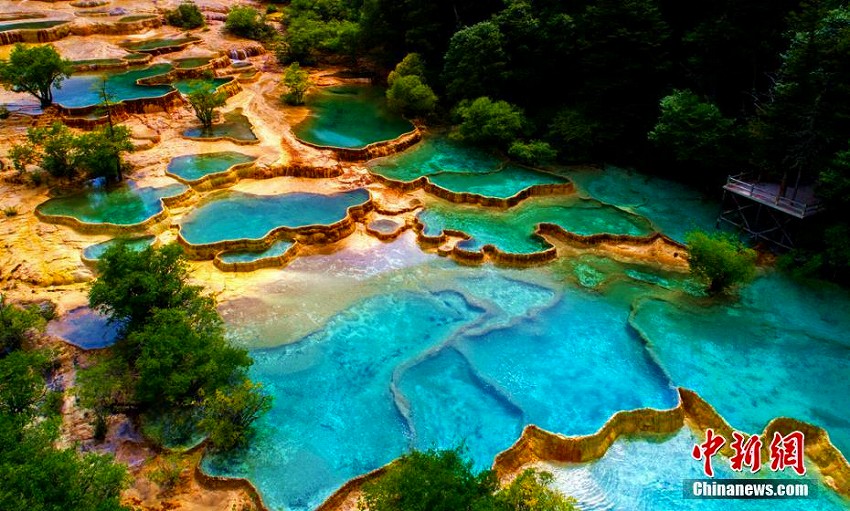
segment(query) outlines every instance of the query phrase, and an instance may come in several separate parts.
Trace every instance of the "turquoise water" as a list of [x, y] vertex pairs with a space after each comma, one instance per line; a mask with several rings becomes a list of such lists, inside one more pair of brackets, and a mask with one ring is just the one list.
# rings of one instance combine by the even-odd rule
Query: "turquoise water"
[[218, 152], [186, 155], [173, 158], [168, 165], [167, 170], [168, 172], [188, 181], [194, 181], [202, 178], [208, 175], [226, 171], [233, 166], [250, 162], [255, 161], [256, 157], [233, 151]]
[[[615, 410], [647, 406], [671, 407], [677, 399], [668, 381], [642, 351], [640, 340], [626, 331], [627, 310], [576, 289], [562, 294], [550, 288], [505, 276], [500, 270], [453, 274], [451, 286], [432, 291], [382, 291], [333, 316], [322, 329], [291, 345], [251, 351], [255, 361], [250, 374], [278, 397], [270, 414], [261, 420], [259, 436], [248, 451], [234, 459], [206, 459], [206, 470], [251, 478], [271, 506], [294, 510], [312, 509], [345, 481], [391, 460], [411, 447], [450, 447], [464, 441], [478, 468], [487, 468], [496, 454], [513, 444], [525, 424], [533, 423], [576, 432], [596, 431]], [[423, 275], [422, 289], [439, 284], [443, 270], [434, 267]], [[568, 320], [581, 311], [582, 321]]]
[[161, 197], [177, 196], [188, 188], [180, 183], [158, 188], [146, 187], [137, 187], [133, 182], [112, 188], [93, 188], [84, 192], [64, 197], [50, 199], [38, 206], [37, 210], [46, 215], [71, 216], [83, 222], [93, 224], [108, 223], [124, 225], [140, 223], [162, 211]]
[[130, 249], [136, 251], [141, 251], [153, 244], [156, 239], [156, 236], [144, 236], [140, 237], [123, 239], [118, 238], [87, 246], [83, 251], [83, 257], [90, 260], [96, 260], [100, 258], [106, 250], [119, 243], [124, 243]]
[[376, 160], [368, 165], [371, 172], [396, 181], [409, 182], [426, 175], [432, 183], [442, 188], [456, 192], [465, 192], [492, 197], [507, 198], [533, 185], [562, 183], [567, 182], [566, 178], [508, 163], [489, 153], [480, 149], [456, 143], [441, 135], [432, 135], [405, 152]]
[[504, 161], [485, 150], [453, 142], [445, 136], [439, 135], [429, 135], [413, 147], [395, 155], [374, 160], [368, 164], [371, 171], [391, 179], [402, 181], [412, 181], [422, 176], [443, 173], [488, 173], [496, 171], [503, 165]]
[[435, 199], [426, 202], [425, 209], [417, 215], [425, 227], [425, 233], [434, 236], [447, 229], [464, 232], [472, 237], [472, 241], [465, 243], [462, 248], [474, 250], [486, 244], [492, 244], [503, 251], [514, 253], [529, 253], [548, 249], [548, 243], [533, 234], [536, 224], [543, 222], [556, 224], [571, 232], [582, 235], [588, 235], [600, 233], [644, 235], [652, 232], [651, 225], [643, 218], [595, 201], [570, 196], [566, 197], [553, 197], [531, 198], [508, 210], [494, 210], [472, 205], [463, 205]]
[[343, 219], [346, 215], [349, 207], [365, 203], [369, 198], [369, 192], [363, 188], [330, 195], [306, 193], [292, 193], [279, 195], [263, 196], [231, 191], [227, 191], [213, 195], [203, 204], [197, 207], [182, 220], [180, 233], [189, 243], [198, 244], [213, 243], [226, 240], [245, 239], [260, 239], [277, 227], [287, 227], [294, 228], [319, 224], [328, 225]]
[[[670, 437], [656, 440], [643, 439], [631, 440], [621, 439], [615, 442], [603, 458], [596, 462], [586, 464], [546, 465], [541, 466], [555, 475], [553, 486], [563, 493], [576, 497], [581, 511], [649, 511], [653, 510], [676, 511], [702, 510], [711, 511], [735, 510], [748, 511], [778, 511], [789, 510], [826, 511], [847, 509], [848, 503], [823, 486], [819, 487], [815, 498], [803, 500], [796, 499], [780, 500], [712, 500], [682, 499], [683, 479], [704, 479], [701, 463], [691, 459], [689, 453], [694, 444], [700, 442], [687, 427]], [[755, 477], [748, 473], [744, 474], [731, 471], [726, 458], [717, 456], [713, 463], [717, 478], [733, 479]], [[760, 475], [767, 478], [796, 480], [796, 475], [775, 474], [764, 468]]]
[[696, 390], [734, 426], [752, 432], [761, 431], [769, 420], [777, 416], [788, 416], [825, 427], [834, 443], [845, 453], [850, 453], [850, 420], [845, 416], [850, 407], [850, 306], [847, 293], [826, 286], [806, 287], [777, 275], [771, 275], [757, 281], [743, 290], [740, 301], [723, 304], [706, 304], [652, 300], [641, 302], [635, 310], [633, 325], [647, 336], [652, 351], [677, 384]]
[[[790, 317], [808, 318], [800, 331], [812, 345], [813, 361], [800, 363], [806, 383], [792, 384], [801, 389], [782, 394], [791, 385], [781, 362], [777, 371], [746, 361], [741, 371], [720, 359], [742, 357], [731, 345], [742, 345], [747, 360], [745, 339], [731, 337], [729, 350], [708, 357], [700, 347], [710, 343], [701, 340], [699, 331], [726, 331], [720, 313], [735, 308], [735, 302], [698, 305], [709, 312], [705, 321], [698, 320], [699, 310], [684, 309], [696, 325], [683, 334], [702, 341], [697, 345], [677, 337], [674, 343], [663, 342], [664, 328], [652, 338], [650, 347], [630, 326], [630, 308], [639, 303], [633, 324], [640, 321], [645, 306], [666, 300], [697, 304], [705, 299], [688, 276], [589, 255], [561, 260], [541, 268], [510, 270], [490, 266], [465, 267], [419, 252], [409, 234], [369, 251], [344, 250], [330, 255], [299, 258], [264, 287], [240, 295], [238, 307], [225, 313], [236, 343], [245, 347], [278, 346], [251, 350], [256, 362], [250, 373], [277, 397], [272, 412], [258, 424], [258, 437], [247, 452], [232, 459], [206, 458], [204, 468], [216, 474], [249, 477], [271, 507], [296, 511], [312, 509], [348, 479], [382, 465], [410, 448], [450, 447], [464, 441], [478, 469], [489, 467], [494, 455], [512, 444], [526, 423], [570, 435], [593, 433], [617, 410], [645, 407], [667, 408], [676, 405], [674, 386], [685, 385], [701, 393], [737, 427], [758, 432], [764, 425], [758, 417], [805, 412], [804, 405], [824, 408], [818, 422], [841, 436], [846, 395], [846, 352], [832, 347], [850, 317], [850, 296], [825, 290], [807, 290], [777, 274], [761, 278], [744, 293], [743, 302], [755, 322]], [[686, 444], [654, 444], [623, 474], [605, 476], [610, 458], [580, 467], [595, 474], [608, 500], [587, 509], [693, 509], [680, 498], [682, 480], [698, 469]], [[318, 322], [306, 336], [288, 336], [291, 323], [310, 319]], [[760, 327], [744, 334], [764, 345], [776, 332]], [[796, 500], [770, 503], [779, 511], [800, 509]], [[735, 500], [715, 509], [761, 509]], [[330, 314], [339, 295], [352, 296], [351, 303]], [[666, 322], [664, 310], [649, 314]], [[658, 344], [673, 344], [673, 351], [662, 350]], [[821, 365], [820, 377], [809, 369]], [[752, 388], [752, 402], [742, 398]], [[793, 408], [781, 406], [787, 397]]]
[[513, 196], [525, 189], [535, 185], [548, 184], [556, 184], [567, 183], [566, 179], [550, 174], [510, 164], [507, 164], [498, 171], [490, 173], [450, 173], [435, 174], [428, 176], [432, 183], [447, 190], [457, 192], [466, 192], [489, 197], [506, 198]]
[[6, 23], [0, 24], [0, 32], [16, 30], [44, 29], [67, 23], [67, 20], [47, 20], [43, 21], [34, 21], [10, 23]]
[[292, 128], [298, 138], [314, 144], [347, 148], [359, 148], [375, 142], [393, 139], [413, 129], [413, 125], [402, 117], [388, 110], [382, 88], [365, 85], [347, 85], [324, 88], [308, 97], [306, 105], [311, 111], [311, 115]]
[[651, 220], [659, 231], [676, 240], [683, 241], [686, 233], [696, 228], [709, 230], [714, 228], [716, 219], [720, 211], [719, 196], [708, 198], [683, 184], [613, 167], [597, 170], [573, 170], [566, 173], [579, 189], [601, 201], [621, 207]]
[[120, 72], [106, 72], [95, 74], [81, 74], [72, 76], [61, 83], [61, 89], [53, 88], [54, 101], [64, 107], [73, 108], [86, 107], [102, 103], [99, 94], [102, 76], [107, 76], [107, 91], [113, 95], [116, 101], [132, 100], [142, 98], [161, 97], [172, 91], [172, 87], [168, 85], [160, 85], [150, 86], [136, 84], [139, 79], [165, 74], [173, 68], [170, 64], [157, 64], [143, 69]]
[[219, 259], [227, 263], [247, 263], [266, 258], [282, 256], [294, 244], [292, 241], [284, 240], [279, 240], [271, 245], [269, 248], [263, 251], [256, 252], [242, 251], [226, 252], [218, 255]]
[[183, 135], [192, 138], [216, 138], [227, 137], [238, 140], [250, 142], [258, 140], [252, 129], [250, 121], [242, 112], [241, 108], [237, 108], [230, 112], [223, 114], [223, 122], [215, 123], [211, 128], [205, 129], [199, 126], [184, 131]]
[[232, 78], [229, 77], [225, 78], [199, 79], [191, 79], [179, 80], [173, 83], [172, 85], [183, 94], [187, 95], [204, 85], [209, 84], [215, 89], [226, 83], [232, 81]]

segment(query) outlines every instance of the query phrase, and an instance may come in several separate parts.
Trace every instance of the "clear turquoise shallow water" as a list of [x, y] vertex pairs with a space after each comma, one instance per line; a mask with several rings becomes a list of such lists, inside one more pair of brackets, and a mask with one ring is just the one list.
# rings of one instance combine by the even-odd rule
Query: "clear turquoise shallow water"
[[101, 79], [103, 75], [107, 76], [107, 90], [119, 101], [147, 98], [162, 97], [174, 89], [168, 85], [160, 85], [150, 86], [136, 84], [137, 80], [167, 73], [173, 67], [169, 64], [158, 64], [141, 69], [121, 72], [109, 72], [94, 74], [84, 74], [74, 75], [61, 83], [61, 88], [53, 90], [55, 102], [65, 107], [72, 108], [86, 107], [102, 103], [98, 92], [101, 84]]
[[214, 124], [209, 128], [204, 128], [200, 126], [189, 128], [182, 135], [193, 138], [210, 138], [214, 139], [224, 137], [231, 138], [237, 140], [250, 142], [258, 140], [252, 128], [250, 120], [242, 112], [240, 107], [230, 112], [223, 114], [222, 121]]
[[[684, 511], [695, 510], [718, 511], [731, 509], [745, 511], [805, 510], [810, 511], [827, 511], [847, 509], [849, 503], [822, 486], [814, 498], [802, 500], [694, 500], [682, 498], [683, 479], [703, 479], [701, 462], [689, 459], [688, 453], [694, 444], [699, 442], [687, 427], [673, 436], [659, 440], [638, 439], [632, 440], [621, 439], [615, 442], [603, 458], [596, 462], [587, 464], [547, 465], [542, 466], [555, 475], [554, 487], [576, 498], [582, 511]], [[729, 470], [728, 459], [718, 456], [713, 463], [717, 478], [735, 479], [754, 476], [737, 473]], [[768, 471], [759, 473], [762, 477], [795, 480], [796, 476]]]
[[344, 85], [324, 88], [308, 97], [306, 105], [311, 111], [311, 115], [292, 128], [298, 138], [313, 144], [347, 148], [359, 148], [378, 141], [391, 140], [413, 129], [412, 123], [387, 109], [384, 89], [366, 85]]
[[141, 251], [152, 245], [156, 238], [155, 236], [144, 236], [135, 238], [121, 239], [114, 239], [99, 243], [87, 246], [83, 251], [83, 257], [90, 260], [96, 260], [100, 258], [106, 250], [119, 243], [124, 243], [130, 249], [136, 251]]
[[432, 183], [450, 191], [471, 193], [492, 197], [505, 198], [510, 197], [533, 185], [563, 183], [568, 181], [562, 177], [509, 163], [483, 150], [474, 147], [453, 142], [443, 135], [430, 135], [412, 148], [400, 154], [379, 159], [369, 164], [371, 172], [396, 181], [409, 182], [426, 175]]
[[212, 195], [202, 204], [193, 209], [182, 221], [180, 231], [186, 241], [196, 244], [203, 244], [236, 239], [260, 239], [277, 227], [288, 227], [293, 228], [319, 224], [326, 225], [334, 223], [344, 218], [349, 207], [365, 203], [369, 198], [369, 192], [363, 188], [330, 195], [306, 193], [292, 193], [279, 195], [263, 196], [231, 191], [226, 191]]
[[715, 198], [708, 198], [688, 187], [679, 183], [609, 166], [599, 170], [574, 170], [564, 173], [582, 191], [603, 202], [616, 205], [651, 220], [659, 231], [676, 240], [683, 241], [687, 232], [697, 228], [713, 230], [720, 206]]
[[216, 152], [186, 155], [173, 158], [168, 165], [167, 171], [175, 175], [188, 181], [194, 181], [202, 178], [208, 175], [226, 171], [236, 165], [247, 163], [256, 160], [256, 157], [233, 151]]
[[543, 239], [533, 235], [536, 224], [544, 222], [556, 224], [568, 231], [581, 235], [588, 235], [602, 233], [638, 235], [650, 234], [653, 228], [646, 219], [600, 202], [572, 196], [564, 197], [542, 197], [528, 199], [507, 210], [493, 210], [471, 205], [462, 205], [436, 199], [426, 202], [425, 208], [417, 216], [424, 225], [426, 235], [436, 236], [446, 229], [463, 232], [472, 237], [471, 241], [464, 243], [463, 248], [474, 250], [486, 244], [492, 244], [503, 251], [513, 253], [530, 253], [546, 249], [549, 245]]
[[724, 304], [707, 305], [654, 300], [643, 301], [636, 307], [632, 324], [646, 336], [650, 348], [677, 384], [697, 390], [709, 402], [734, 426], [752, 432], [760, 432], [769, 420], [777, 416], [788, 416], [825, 427], [834, 443], [845, 453], [850, 453], [850, 419], [846, 414], [850, 407], [850, 304], [847, 293], [827, 286], [810, 287], [790, 281], [778, 275], [771, 275], [760, 279], [742, 291], [740, 301]]
[[133, 182], [112, 188], [92, 188], [84, 192], [68, 196], [50, 199], [37, 207], [38, 211], [46, 215], [71, 216], [83, 222], [92, 224], [109, 223], [124, 225], [140, 223], [162, 211], [161, 198], [175, 196], [186, 190], [187, 186], [177, 183], [159, 188], [147, 187], [137, 187]]
[[267, 250], [257, 252], [241, 251], [236, 251], [223, 253], [218, 256], [223, 262], [230, 263], [246, 263], [255, 261], [266, 258], [282, 256], [294, 244], [292, 241], [284, 240], [275, 241]]

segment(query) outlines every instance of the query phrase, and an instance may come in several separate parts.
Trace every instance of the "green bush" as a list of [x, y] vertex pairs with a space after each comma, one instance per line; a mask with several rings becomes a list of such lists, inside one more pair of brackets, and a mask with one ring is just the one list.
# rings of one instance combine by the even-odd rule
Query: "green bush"
[[512, 143], [508, 151], [510, 156], [525, 164], [532, 166], [553, 161], [557, 155], [557, 151], [550, 146], [547, 142], [536, 140], [526, 142], [522, 141], [516, 141]]
[[205, 20], [203, 15], [195, 3], [191, 1], [183, 1], [177, 8], [166, 12], [165, 16], [166, 22], [170, 25], [186, 29], [193, 29], [205, 26]]
[[271, 26], [267, 24], [265, 16], [253, 7], [238, 5], [231, 8], [227, 16], [225, 23], [225, 29], [232, 34], [254, 40], [263, 41], [271, 39], [275, 34], [275, 30]]
[[298, 62], [294, 62], [289, 65], [284, 74], [283, 83], [287, 88], [287, 92], [283, 95], [283, 100], [290, 105], [300, 105], [304, 103], [304, 97], [311, 84], [309, 77], [309, 72], [302, 70]]
[[451, 133], [451, 137], [457, 140], [477, 144], [499, 146], [504, 146], [514, 141], [521, 133], [526, 125], [526, 121], [523, 111], [517, 107], [505, 101], [494, 101], [487, 97], [480, 97], [471, 102], [465, 101], [460, 103], [456, 108], [454, 114], [459, 123]]
[[709, 293], [714, 294], [731, 289], [735, 285], [746, 283], [755, 276], [755, 263], [757, 255], [755, 251], [747, 247], [733, 235], [719, 231], [712, 233], [697, 230], [689, 233], [686, 237], [688, 248], [691, 273], [696, 276], [707, 281], [707, 286]]
[[224, 91], [218, 90], [212, 85], [208, 83], [197, 84], [197, 82], [193, 85], [193, 89], [188, 95], [188, 100], [197, 118], [201, 123], [203, 127], [207, 129], [212, 126], [216, 109], [226, 105], [227, 95]]
[[471, 461], [465, 455], [460, 447], [449, 450], [414, 451], [401, 457], [389, 466], [386, 472], [377, 479], [364, 484], [359, 508], [371, 511], [455, 511], [459, 510], [480, 511], [577, 511], [575, 500], [565, 497], [548, 486], [552, 481], [551, 474], [530, 469], [523, 472], [507, 487], [497, 492], [498, 482], [493, 471], [473, 472]]
[[209, 441], [215, 450], [228, 450], [245, 446], [249, 438], [250, 425], [271, 408], [272, 397], [263, 393], [261, 384], [255, 384], [246, 379], [241, 383], [217, 390], [205, 399], [203, 405], [203, 417], [199, 423], [199, 428], [208, 435]]
[[425, 116], [434, 112], [437, 102], [437, 96], [427, 84], [425, 78], [425, 65], [419, 54], [411, 53], [404, 58], [388, 76], [388, 83], [389, 87], [386, 93], [389, 107], [395, 111], [411, 116]]
[[7, 303], [4, 296], [0, 294], [0, 357], [7, 353], [20, 349], [23, 342], [26, 338], [28, 332], [42, 330], [45, 324], [44, 318], [40, 314], [37, 308], [33, 307], [23, 309], [14, 305]]

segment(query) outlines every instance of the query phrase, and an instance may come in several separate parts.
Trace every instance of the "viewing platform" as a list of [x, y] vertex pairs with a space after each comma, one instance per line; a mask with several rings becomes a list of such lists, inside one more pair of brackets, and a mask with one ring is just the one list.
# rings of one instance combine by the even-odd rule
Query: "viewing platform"
[[767, 183], [754, 179], [747, 179], [745, 173], [728, 177], [724, 189], [721, 213], [717, 221], [718, 227], [723, 221], [749, 234], [755, 241], [766, 241], [786, 249], [794, 248], [794, 233], [799, 230], [799, 222], [824, 210], [821, 200], [816, 197], [813, 186], [782, 187], [779, 183]]
[[814, 193], [814, 188], [810, 186], [796, 188], [792, 187], [787, 188], [784, 195], [780, 193], [781, 188], [779, 183], [762, 183], [755, 181], [750, 182], [744, 179], [745, 175], [741, 174], [734, 176], [729, 176], [723, 189], [796, 217], [802, 219], [822, 211], [823, 205]]

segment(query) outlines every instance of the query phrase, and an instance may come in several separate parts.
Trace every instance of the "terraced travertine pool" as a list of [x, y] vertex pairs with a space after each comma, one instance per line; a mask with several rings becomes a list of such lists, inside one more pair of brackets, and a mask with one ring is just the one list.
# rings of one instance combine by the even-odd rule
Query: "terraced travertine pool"
[[365, 85], [345, 85], [325, 88], [308, 97], [306, 105], [312, 113], [303, 121], [293, 127], [293, 131], [298, 138], [307, 142], [319, 145], [346, 148], [360, 148], [375, 142], [393, 139], [413, 129], [413, 125], [399, 115], [392, 112], [387, 108], [383, 88]]
[[308, 193], [291, 193], [279, 195], [256, 195], [239, 192], [227, 191], [214, 195], [184, 218], [181, 224], [180, 233], [187, 242], [194, 244], [206, 244], [238, 239], [261, 239], [278, 227], [295, 228], [314, 225], [330, 225], [344, 219], [350, 207], [362, 204], [369, 200], [369, 193], [364, 189], [356, 189], [350, 191], [327, 195]]
[[95, 187], [80, 193], [51, 199], [39, 205], [36, 211], [47, 216], [68, 216], [89, 224], [110, 224], [127, 225], [140, 223], [162, 211], [161, 198], [179, 195], [188, 188], [184, 185], [177, 183], [161, 187], [140, 187], [132, 182], [109, 188]]
[[[710, 299], [686, 274], [661, 270], [650, 264], [625, 264], [596, 253], [567, 257], [542, 266], [519, 270], [490, 265], [464, 266], [421, 249], [411, 231], [389, 243], [369, 241], [347, 244], [335, 252], [296, 258], [285, 270], [274, 270], [219, 298], [231, 341], [250, 350], [255, 362], [250, 372], [275, 398], [273, 408], [260, 422], [248, 450], [227, 456], [207, 455], [202, 468], [214, 474], [249, 478], [272, 509], [312, 510], [349, 479], [379, 467], [412, 448], [452, 447], [464, 442], [477, 468], [489, 468], [495, 455], [511, 445], [527, 423], [567, 435], [593, 434], [618, 410], [675, 407], [679, 385], [703, 395], [736, 428], [756, 434], [775, 416], [787, 415], [825, 428], [839, 449], [850, 452], [848, 353], [850, 349], [850, 294], [821, 283], [811, 285], [767, 269], [737, 299]], [[418, 218], [430, 236], [447, 229], [466, 232], [468, 250], [491, 244], [506, 252], [529, 253], [547, 247], [533, 232], [537, 222], [551, 222], [577, 234], [605, 233], [642, 235], [658, 231], [680, 240], [693, 227], [712, 228], [718, 205], [676, 184], [612, 169], [563, 172], [579, 188], [576, 194], [530, 198], [508, 209], [456, 204], [423, 193]], [[654, 441], [620, 439], [603, 459], [579, 466], [553, 467], [559, 486], [578, 497], [588, 510], [693, 509], [692, 502], [680, 499], [682, 479], [694, 476], [701, 465], [690, 457], [694, 435], [686, 430]], [[293, 193], [261, 196], [234, 191], [213, 192], [179, 219], [180, 233], [189, 243], [202, 244], [238, 239], [259, 239], [275, 228], [335, 223], [370, 196], [364, 188], [333, 194]], [[465, 191], [480, 185], [493, 194], [523, 189], [550, 175], [522, 168], [508, 190], [492, 174], [511, 168], [486, 153], [454, 148], [449, 141], [429, 140], [420, 147], [372, 167], [372, 172], [391, 172], [406, 182], [420, 175], [458, 177]], [[124, 201], [91, 194], [71, 200], [53, 199], [39, 207], [90, 220], [124, 216], [130, 221], [147, 213], [122, 213]], [[234, 264], [284, 254], [292, 241], [278, 240], [263, 251], [218, 254]], [[805, 509], [843, 509], [849, 504], [820, 483], [821, 490]], [[763, 509], [765, 505], [726, 500], [717, 509]], [[771, 510], [799, 510], [800, 501], [770, 501]], [[130, 203], [150, 203], [138, 189]]]
[[430, 135], [423, 141], [404, 153], [375, 160], [369, 164], [371, 172], [391, 180], [403, 182], [410, 182], [422, 177], [427, 177], [432, 184], [451, 192], [468, 193], [489, 197], [507, 198], [535, 185], [567, 183], [566, 179], [561, 176], [517, 165], [503, 160], [483, 150], [450, 141], [445, 135]]
[[196, 181], [207, 176], [227, 171], [235, 166], [249, 163], [255, 161], [256, 157], [233, 151], [221, 151], [217, 152], [185, 155], [172, 158], [167, 167], [167, 172], [187, 181]]
[[163, 96], [174, 89], [168, 85], [138, 85], [138, 80], [164, 74], [173, 69], [170, 64], [165, 63], [128, 71], [84, 74], [76, 74], [62, 82], [60, 88], [53, 88], [54, 101], [58, 104], [68, 108], [81, 108], [100, 104], [102, 100], [99, 94], [100, 81], [102, 76], [107, 76], [106, 82], [107, 90], [114, 96], [116, 101], [133, 100], [143, 98], [154, 98]]

